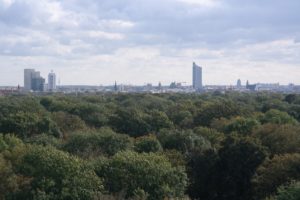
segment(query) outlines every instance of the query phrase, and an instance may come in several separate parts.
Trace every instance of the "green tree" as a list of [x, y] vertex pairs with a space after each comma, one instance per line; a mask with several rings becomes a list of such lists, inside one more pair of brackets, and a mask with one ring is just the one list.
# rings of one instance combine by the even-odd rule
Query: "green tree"
[[51, 117], [55, 122], [60, 130], [64, 133], [64, 136], [67, 136], [68, 133], [71, 133], [75, 131], [85, 130], [86, 129], [86, 125], [84, 121], [79, 117], [75, 115], [69, 114], [65, 112], [59, 111], [60, 112], [56, 112], [52, 113], [52, 117]]
[[218, 119], [223, 117], [226, 118], [230, 118], [232, 117], [241, 115], [248, 112], [246, 110], [242, 109], [242, 107], [231, 101], [225, 100], [223, 101], [218, 101], [206, 103], [199, 111], [194, 120], [196, 125], [203, 126], [209, 126], [211, 123], [213, 119]]
[[166, 114], [166, 113], [156, 110], [152, 110], [149, 114], [149, 116], [145, 119], [146, 121], [150, 126], [150, 130], [156, 132], [157, 132], [162, 129], [167, 128], [165, 129], [174, 127], [173, 126], [173, 123], [171, 122]]
[[147, 123], [146, 118], [149, 116], [147, 115], [141, 111], [135, 108], [133, 109], [121, 109], [117, 111], [115, 115], [113, 115], [110, 119], [110, 124], [113, 129], [120, 133], [124, 133], [134, 137], [137, 137], [142, 136], [148, 134], [151, 130], [151, 126]]
[[54, 122], [46, 115], [44, 115], [40, 116], [39, 114], [20, 111], [20, 112], [10, 114], [4, 118], [0, 120], [0, 132], [5, 133], [14, 133], [18, 135], [18, 136], [22, 138], [26, 138], [34, 135], [44, 133], [58, 137], [62, 134], [61, 133], [57, 126], [55, 122]]
[[84, 157], [92, 157], [100, 155], [106, 155], [111, 156], [115, 154], [120, 151], [123, 151], [131, 149], [133, 145], [132, 139], [128, 136], [123, 134], [117, 134], [110, 129], [106, 128], [103, 128], [95, 132], [81, 132], [71, 135], [64, 146], [64, 149], [70, 153]]
[[283, 186], [279, 188], [277, 193], [278, 193], [275, 198], [275, 200], [299, 200], [300, 198], [300, 182], [293, 182], [287, 186]]
[[140, 153], [145, 152], [145, 153], [156, 152], [162, 151], [162, 147], [160, 143], [157, 139], [155, 135], [150, 135], [148, 136], [144, 136], [137, 138], [136, 138], [134, 146], [134, 150]]
[[174, 149], [179, 151], [183, 153], [186, 153], [195, 150], [206, 150], [211, 148], [211, 146], [210, 142], [203, 137], [199, 135], [197, 135], [191, 131], [190, 130], [186, 131], [170, 130], [163, 130], [158, 134], [158, 138], [164, 149], [170, 149], [168, 150]]
[[256, 138], [260, 139], [263, 145], [267, 147], [271, 155], [279, 154], [292, 153], [300, 153], [300, 127], [298, 126], [294, 126], [289, 124], [283, 125], [270, 124], [266, 124], [254, 131], [253, 136]]
[[20, 170], [19, 173], [23, 174], [24, 176], [31, 177], [30, 188], [24, 188], [19, 192], [13, 195], [15, 199], [38, 199], [42, 197], [45, 199], [60, 199], [64, 200], [71, 199], [92, 199], [103, 191], [103, 186], [100, 179], [96, 175], [92, 169], [83, 161], [77, 158], [56, 149], [50, 146], [46, 147], [38, 146], [33, 146], [25, 156], [19, 166]]
[[220, 199], [217, 195], [216, 179], [215, 175], [217, 172], [217, 164], [220, 160], [217, 152], [213, 150], [208, 150], [204, 152], [195, 151], [190, 154], [187, 165], [187, 172], [189, 180], [189, 186], [187, 191], [189, 196], [193, 199], [203, 199], [207, 200]]
[[259, 142], [248, 137], [244, 138], [245, 137], [240, 138], [231, 136], [226, 138], [223, 143], [222, 147], [219, 151], [219, 155], [220, 159], [217, 164], [216, 179], [217, 194], [219, 199], [228, 200], [236, 199], [237, 200], [244, 200], [251, 199], [251, 180], [256, 170], [264, 160], [267, 156], [266, 152], [264, 148]]
[[256, 194], [256, 199], [264, 198], [275, 194], [278, 187], [282, 185], [286, 184], [294, 180], [300, 180], [300, 154], [287, 154], [285, 155], [275, 155], [273, 159], [265, 161], [257, 170], [257, 174], [253, 179], [254, 190], [254, 194]]
[[137, 191], [141, 191], [149, 195], [148, 200], [164, 199], [166, 197], [172, 198], [173, 197], [183, 197], [187, 181], [186, 174], [183, 168], [177, 167], [173, 167], [164, 156], [157, 155], [152, 153], [148, 154], [140, 154], [132, 152], [120, 152], [110, 159], [106, 161], [101, 160], [95, 163], [95, 171], [99, 177], [103, 178], [105, 187], [110, 193], [121, 195], [123, 199], [135, 196]]
[[211, 128], [203, 127], [197, 127], [193, 130], [195, 134], [205, 138], [207, 140], [212, 144], [212, 146], [218, 149], [221, 147], [221, 142], [225, 139], [225, 135], [221, 132], [219, 132], [216, 130]]
[[266, 112], [264, 117], [261, 120], [261, 121], [264, 125], [266, 123], [281, 124], [296, 124], [298, 123], [296, 119], [289, 115], [288, 113], [273, 109], [272, 109], [267, 112]]
[[225, 133], [230, 133], [235, 132], [239, 134], [246, 135], [250, 135], [254, 129], [260, 125], [260, 123], [258, 120], [251, 118], [237, 117], [232, 119], [231, 119], [227, 125], [224, 128]]

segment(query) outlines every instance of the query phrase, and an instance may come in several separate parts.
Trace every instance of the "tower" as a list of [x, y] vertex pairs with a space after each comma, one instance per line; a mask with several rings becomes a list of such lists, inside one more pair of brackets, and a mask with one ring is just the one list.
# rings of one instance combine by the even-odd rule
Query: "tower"
[[194, 61], [193, 66], [193, 88], [197, 90], [201, 90], [202, 88], [202, 67], [198, 66]]
[[27, 92], [33, 91], [37, 91], [41, 92], [44, 91], [45, 81], [45, 79], [41, 77], [40, 72], [33, 69], [24, 69], [24, 90]]
[[48, 78], [48, 87], [49, 91], [55, 91], [56, 89], [56, 75], [53, 71], [53, 70], [49, 73]]
[[242, 87], [242, 84], [240, 79], [238, 79], [237, 83], [237, 87], [240, 88]]
[[34, 69], [24, 69], [24, 90], [26, 91], [30, 91], [32, 88], [32, 81], [33, 75], [35, 71]]

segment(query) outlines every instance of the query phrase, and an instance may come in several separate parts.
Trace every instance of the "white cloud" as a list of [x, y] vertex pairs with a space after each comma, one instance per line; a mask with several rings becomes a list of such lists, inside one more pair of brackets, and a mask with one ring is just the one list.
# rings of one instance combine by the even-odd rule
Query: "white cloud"
[[124, 35], [117, 33], [111, 33], [100, 31], [88, 31], [86, 32], [89, 37], [101, 39], [116, 40], [120, 40], [124, 39]]
[[0, 9], [1, 7], [5, 9], [6, 9], [10, 7], [14, 2], [14, 0], [0, 0]]
[[204, 6], [209, 7], [213, 7], [219, 5], [219, 2], [216, 0], [177, 0], [177, 1], [189, 4], [196, 5]]
[[[45, 73], [54, 67], [66, 84], [78, 82], [88, 84], [110, 83], [114, 81], [137, 83], [152, 82], [191, 81], [191, 63], [195, 61], [204, 66], [205, 82], [210, 84], [219, 83], [235, 83], [237, 78], [249, 79], [253, 81], [281, 82], [285, 83], [292, 82], [299, 83], [300, 69], [299, 25], [300, 16], [299, 11], [300, 1], [296, 0], [283, 1], [279, 0], [270, 1], [250, 0], [241, 1], [237, 0], [126, 0], [119, 1], [103, 0], [64, 0], [0, 0], [0, 61], [1, 65], [0, 84], [11, 83], [19, 83], [22, 78], [22, 68], [29, 67], [40, 68]], [[21, 70], [17, 76], [8, 71]]]

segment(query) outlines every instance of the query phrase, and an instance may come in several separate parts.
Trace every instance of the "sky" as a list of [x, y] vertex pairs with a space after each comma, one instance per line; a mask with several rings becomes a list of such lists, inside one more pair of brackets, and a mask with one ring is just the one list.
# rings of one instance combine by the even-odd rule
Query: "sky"
[[160, 82], [165, 85], [173, 81], [184, 82], [189, 86], [192, 81], [192, 63], [194, 62], [203, 67], [203, 81], [205, 85], [220, 84], [234, 85], [239, 77], [244, 85], [247, 79], [252, 83], [274, 83], [287, 84], [291, 83], [300, 84], [300, 0], [294, 0], [0, 0], [0, 85], [23, 85], [23, 69], [28, 68], [36, 68], [45, 78], [52, 69], [57, 74], [60, 84], [67, 85], [71, 84], [92, 85], [112, 85], [115, 81], [119, 83], [140, 85], [148, 83], [158, 84]]

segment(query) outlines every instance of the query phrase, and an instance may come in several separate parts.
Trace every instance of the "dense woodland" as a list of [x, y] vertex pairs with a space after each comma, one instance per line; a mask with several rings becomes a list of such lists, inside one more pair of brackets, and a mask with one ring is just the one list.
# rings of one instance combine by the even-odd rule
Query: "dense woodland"
[[17, 96], [0, 97], [0, 199], [72, 200], [123, 199], [140, 200], [183, 199], [218, 200], [300, 200], [300, 95], [264, 93], [231, 93], [223, 94], [216, 92], [205, 94], [101, 94], [95, 95], [83, 94], [79, 95]]

